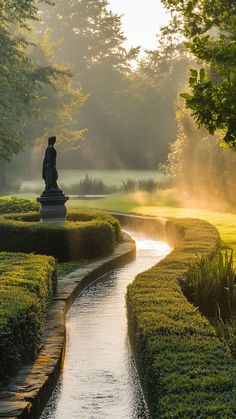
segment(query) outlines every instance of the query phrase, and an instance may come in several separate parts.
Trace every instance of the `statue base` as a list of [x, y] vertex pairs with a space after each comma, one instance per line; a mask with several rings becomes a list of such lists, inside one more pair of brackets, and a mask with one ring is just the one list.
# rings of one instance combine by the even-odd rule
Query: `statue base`
[[36, 199], [41, 205], [40, 213], [41, 217], [41, 222], [62, 222], [66, 220], [67, 210], [65, 204], [69, 199], [69, 197], [66, 197], [63, 192], [58, 190], [59, 191], [44, 191], [40, 197]]

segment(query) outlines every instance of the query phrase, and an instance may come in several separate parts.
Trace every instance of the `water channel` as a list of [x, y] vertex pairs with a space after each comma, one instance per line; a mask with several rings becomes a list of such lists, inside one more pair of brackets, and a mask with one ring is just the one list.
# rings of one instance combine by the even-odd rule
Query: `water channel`
[[145, 239], [145, 235], [128, 232], [136, 240], [137, 252], [137, 258], [128, 264], [101, 277], [83, 291], [79, 298], [74, 303], [67, 316], [67, 342], [64, 367], [59, 381], [40, 419], [148, 419], [149, 415], [143, 395], [133, 357], [130, 349], [127, 331], [127, 324], [125, 298], [127, 286], [132, 282], [137, 274], [148, 269], [167, 255], [171, 251], [166, 243]]

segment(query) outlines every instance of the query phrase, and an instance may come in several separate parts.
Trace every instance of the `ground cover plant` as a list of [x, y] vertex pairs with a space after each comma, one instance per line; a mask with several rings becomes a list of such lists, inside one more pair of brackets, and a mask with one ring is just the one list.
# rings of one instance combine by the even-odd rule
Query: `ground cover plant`
[[184, 229], [184, 238], [169, 256], [151, 269], [138, 275], [133, 283], [129, 286], [127, 299], [128, 305], [129, 330], [151, 412], [153, 418], [181, 418], [214, 417], [218, 418], [227, 417], [235, 417], [236, 383], [235, 375], [236, 366], [230, 355], [217, 337], [214, 327], [210, 323], [184, 296], [178, 281], [188, 270], [190, 260], [196, 260], [196, 253], [213, 255], [217, 251], [220, 241], [217, 231], [214, 227], [203, 221], [193, 220], [176, 220], [173, 224], [171, 220], [167, 225], [167, 233], [175, 229]]
[[47, 311], [48, 305], [56, 288], [55, 263], [54, 258], [37, 255], [28, 255], [20, 253], [8, 253], [2, 252], [0, 255], [0, 357], [1, 361], [0, 368], [0, 379], [5, 379], [10, 374], [15, 372], [22, 362], [26, 362], [33, 358], [39, 347], [42, 332]]
[[119, 223], [116, 219], [109, 215], [101, 212], [81, 211], [70, 211], [67, 222], [59, 223], [42, 223], [38, 222], [40, 218], [39, 214], [35, 212], [3, 215], [0, 220], [0, 233], [1, 237], [0, 246], [0, 251], [24, 252], [29, 253], [34, 252], [40, 254], [51, 255], [60, 261], [86, 260], [105, 256], [112, 253], [115, 243], [121, 239], [121, 232]]

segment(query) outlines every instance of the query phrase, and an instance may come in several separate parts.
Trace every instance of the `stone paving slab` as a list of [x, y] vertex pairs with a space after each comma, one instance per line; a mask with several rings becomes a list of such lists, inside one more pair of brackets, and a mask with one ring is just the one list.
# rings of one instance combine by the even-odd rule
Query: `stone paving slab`
[[66, 313], [74, 301], [83, 289], [94, 280], [133, 258], [136, 250], [134, 241], [128, 235], [124, 233], [124, 241], [116, 246], [112, 255], [92, 262], [84, 268], [78, 269], [58, 281], [58, 287], [56, 296], [54, 297], [49, 309], [44, 333], [42, 339], [42, 348], [40, 352], [33, 363], [22, 367], [16, 376], [11, 379], [7, 385], [0, 385], [0, 419], [35, 419], [39, 418], [42, 411], [51, 395], [60, 374], [61, 368], [63, 364], [65, 347], [65, 323]]

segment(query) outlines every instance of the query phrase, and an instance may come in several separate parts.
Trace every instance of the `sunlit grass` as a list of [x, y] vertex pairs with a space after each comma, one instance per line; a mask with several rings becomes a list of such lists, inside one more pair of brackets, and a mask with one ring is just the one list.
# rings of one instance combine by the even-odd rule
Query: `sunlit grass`
[[101, 200], [91, 200], [87, 201], [79, 200], [73, 200], [69, 201], [69, 206], [72, 208], [80, 208], [82, 207], [128, 213], [132, 213], [140, 215], [169, 217], [174, 218], [197, 218], [205, 220], [213, 224], [218, 228], [220, 235], [225, 247], [234, 249], [234, 262], [236, 265], [236, 213], [228, 212], [217, 212], [208, 210], [192, 208], [181, 207], [180, 202], [168, 192], [163, 192], [159, 194], [152, 194], [138, 193], [130, 195], [122, 194], [113, 195]]

